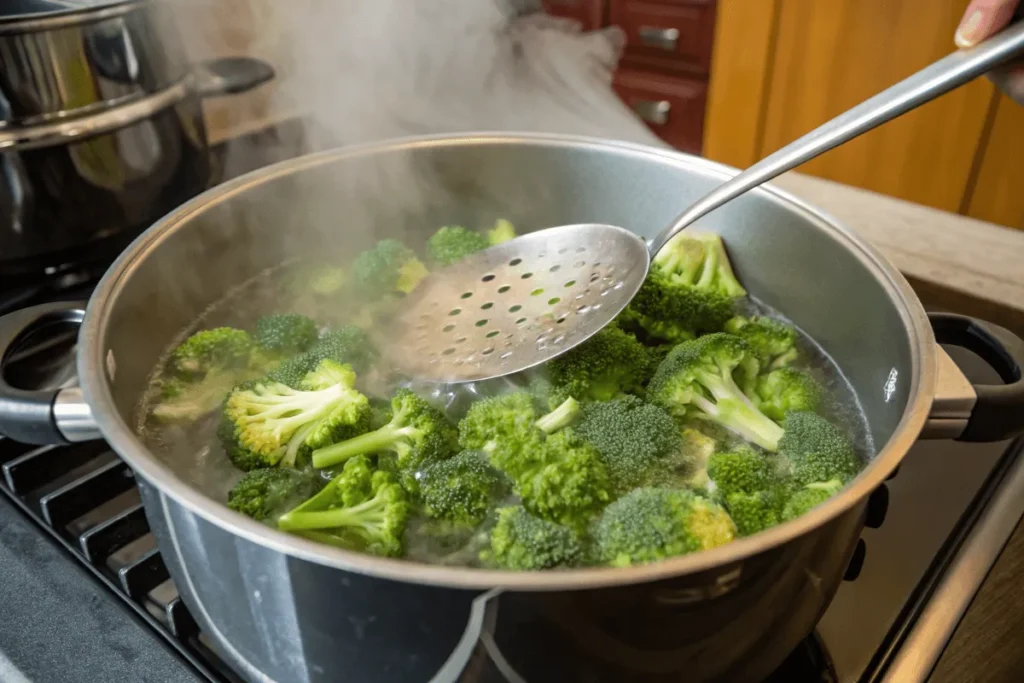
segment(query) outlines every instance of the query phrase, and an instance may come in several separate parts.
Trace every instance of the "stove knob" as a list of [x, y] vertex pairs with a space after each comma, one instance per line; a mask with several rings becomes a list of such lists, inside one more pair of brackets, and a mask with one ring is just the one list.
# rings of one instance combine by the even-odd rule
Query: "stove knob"
[[859, 575], [863, 567], [866, 551], [866, 545], [863, 539], [858, 539], [855, 549], [850, 559], [845, 573], [843, 577], [843, 581], [854, 581]]
[[889, 494], [887, 485], [883, 484], [873, 491], [868, 500], [865, 521], [865, 526], [869, 528], [876, 529], [880, 527], [885, 519], [889, 503]]

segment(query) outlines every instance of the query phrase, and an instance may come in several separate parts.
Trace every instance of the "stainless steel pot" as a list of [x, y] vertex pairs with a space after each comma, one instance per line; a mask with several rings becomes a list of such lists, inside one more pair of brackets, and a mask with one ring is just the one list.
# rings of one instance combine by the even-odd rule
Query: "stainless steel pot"
[[0, 276], [31, 271], [108, 255], [111, 259], [127, 242], [164, 213], [207, 188], [211, 172], [200, 99], [251, 89], [274, 76], [271, 67], [259, 61], [239, 58], [189, 65], [162, 2], [147, 0], [79, 5], [49, 0], [20, 0], [0, 10]]
[[[803, 202], [767, 186], [751, 192], [700, 221], [725, 236], [740, 278], [754, 295], [790, 316], [835, 358], [860, 397], [878, 453], [845, 491], [802, 518], [717, 549], [643, 567], [520, 574], [431, 566], [354, 554], [277, 532], [228, 510], [213, 491], [224, 476], [224, 458], [217, 452], [182, 463], [146, 446], [136, 431], [137, 404], [159, 355], [173, 337], [228, 291], [286, 257], [333, 247], [349, 254], [383, 233], [420, 240], [441, 223], [483, 224], [503, 215], [525, 230], [569, 223], [610, 222], [652, 237], [677, 211], [735, 172], [696, 157], [639, 146], [559, 136], [472, 135], [395, 141], [322, 153], [277, 164], [208, 191], [164, 218], [136, 240], [104, 276], [84, 314], [74, 303], [31, 309], [0, 319], [0, 359], [26, 330], [55, 318], [82, 319], [78, 363], [81, 389], [29, 393], [0, 385], [0, 432], [37, 443], [104, 437], [136, 472], [150, 523], [175, 583], [201, 626], [232, 662], [254, 680], [333, 681], [350, 673], [361, 681], [447, 680], [467, 662], [475, 634], [486, 626], [531, 642], [527, 649], [504, 649], [505, 659], [527, 680], [756, 681], [772, 670], [813, 627], [837, 589], [863, 525], [868, 501], [919, 437], [1002, 440], [1024, 428], [1023, 342], [958, 315], [929, 318], [902, 276], [862, 239]], [[1008, 386], [971, 386], [936, 341], [969, 347], [991, 362]], [[543, 658], [556, 652], [565, 670]]]

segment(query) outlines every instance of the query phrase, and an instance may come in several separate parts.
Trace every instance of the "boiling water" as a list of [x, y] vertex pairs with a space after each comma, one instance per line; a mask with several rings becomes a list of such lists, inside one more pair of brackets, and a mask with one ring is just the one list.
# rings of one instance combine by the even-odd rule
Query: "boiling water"
[[[225, 501], [229, 490], [242, 475], [229, 461], [216, 436], [218, 416], [213, 415], [199, 422], [185, 425], [166, 425], [147, 418], [153, 403], [158, 397], [155, 380], [161, 372], [161, 363], [154, 369], [152, 389], [141, 401], [137, 413], [137, 431], [150, 449], [184, 481], [217, 501]], [[209, 309], [188, 329], [169, 345], [168, 352], [195, 330], [224, 326], [252, 329], [258, 316], [276, 312], [302, 312], [328, 327], [356, 319], [359, 313], [356, 302], [340, 296], [328, 302], [306, 301], [281, 305], [282, 283], [287, 281], [291, 266], [283, 266], [266, 272], [237, 288]], [[865, 416], [854, 390], [835, 363], [811, 338], [801, 332], [798, 343], [807, 364], [803, 369], [812, 374], [825, 390], [822, 412], [850, 435], [863, 462], [867, 462], [875, 452]], [[440, 543], [425, 540], [437, 535], [417, 534], [416, 530], [431, 520], [412, 519], [407, 534], [407, 558], [428, 562], [473, 565], [483, 534], [467, 532]], [[522, 387], [515, 377], [484, 382], [445, 386], [412, 384], [407, 386], [445, 412], [454, 421], [458, 421], [472, 401]], [[739, 312], [745, 315], [765, 315], [789, 322], [778, 312], [752, 299]], [[388, 398], [391, 386], [360, 386], [361, 390], [374, 398]], [[511, 498], [500, 504], [516, 502]]]

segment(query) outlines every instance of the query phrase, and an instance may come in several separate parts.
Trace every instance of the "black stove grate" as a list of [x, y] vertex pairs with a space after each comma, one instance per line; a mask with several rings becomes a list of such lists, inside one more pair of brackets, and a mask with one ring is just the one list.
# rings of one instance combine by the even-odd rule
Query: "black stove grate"
[[194, 667], [198, 675], [216, 683], [242, 683], [205, 640], [170, 579], [146, 520], [132, 471], [116, 456], [105, 442], [98, 441], [70, 446], [29, 446], [0, 437], [0, 490], [71, 553], [99, 580], [118, 595], [186, 660]]

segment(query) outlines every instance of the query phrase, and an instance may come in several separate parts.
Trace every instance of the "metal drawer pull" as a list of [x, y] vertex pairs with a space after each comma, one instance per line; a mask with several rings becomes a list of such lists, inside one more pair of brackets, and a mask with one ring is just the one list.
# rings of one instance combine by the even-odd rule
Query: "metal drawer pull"
[[671, 108], [670, 102], [663, 100], [658, 101], [646, 100], [635, 100], [631, 102], [631, 106], [634, 111], [640, 118], [648, 123], [655, 125], [665, 125], [668, 121]]
[[646, 26], [642, 26], [639, 30], [639, 37], [641, 42], [646, 46], [660, 49], [668, 51], [674, 51], [677, 47], [679, 36], [679, 30], [675, 28], [662, 28]]

